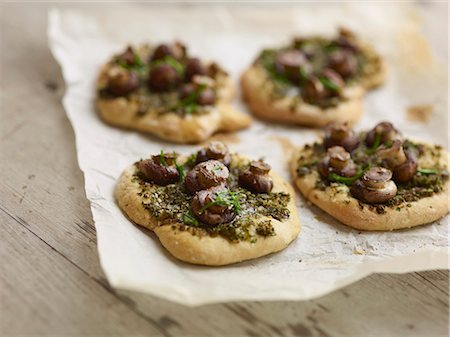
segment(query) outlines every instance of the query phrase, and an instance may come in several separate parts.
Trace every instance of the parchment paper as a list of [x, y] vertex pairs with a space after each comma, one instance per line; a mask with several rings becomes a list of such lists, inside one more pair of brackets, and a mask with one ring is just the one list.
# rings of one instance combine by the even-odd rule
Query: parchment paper
[[[153, 234], [134, 225], [122, 214], [113, 197], [113, 187], [121, 172], [137, 159], [163, 150], [187, 153], [197, 148], [192, 146], [177, 146], [134, 132], [105, 125], [98, 117], [93, 107], [95, 79], [99, 68], [112, 54], [122, 50], [126, 43], [157, 42], [176, 39], [185, 40], [194, 55], [217, 60], [229, 70], [237, 82], [239, 75], [250, 63], [262, 47], [284, 44], [295, 34], [319, 33], [332, 34], [338, 25], [345, 25], [373, 43], [388, 61], [390, 70], [387, 85], [367, 96], [364, 116], [356, 129], [368, 128], [381, 120], [390, 120], [407, 135], [448, 145], [447, 86], [447, 69], [433, 59], [427, 43], [420, 34], [420, 19], [411, 5], [401, 4], [356, 5], [347, 4], [289, 5], [285, 6], [267, 5], [236, 5], [228, 7], [182, 5], [174, 8], [155, 5], [92, 7], [89, 13], [50, 11], [48, 32], [50, 48], [62, 68], [66, 84], [66, 92], [63, 103], [76, 135], [76, 145], [79, 164], [85, 176], [85, 186], [96, 226], [101, 264], [110, 284], [115, 287], [148, 293], [187, 305], [238, 300], [307, 300], [323, 295], [375, 272], [399, 273], [448, 267], [448, 216], [435, 224], [394, 232], [369, 233], [353, 230], [340, 224], [299, 196], [298, 201], [302, 230], [297, 240], [282, 252], [248, 262], [219, 268], [201, 267], [178, 262], [165, 251]], [[309, 129], [269, 124], [255, 121], [251, 128], [236, 135], [222, 137], [231, 148], [254, 158], [264, 157], [285, 178], [290, 179], [286, 164], [287, 157], [291, 148], [314, 140], [319, 132]], [[426, 123], [411, 122], [407, 119], [406, 108], [417, 104], [431, 104], [433, 108], [432, 118]], [[235, 105], [246, 111], [237, 97]]]

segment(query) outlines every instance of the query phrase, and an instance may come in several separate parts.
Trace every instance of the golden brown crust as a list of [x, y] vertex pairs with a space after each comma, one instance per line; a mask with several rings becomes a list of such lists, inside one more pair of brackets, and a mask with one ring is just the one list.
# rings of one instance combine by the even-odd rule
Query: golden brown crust
[[[307, 199], [332, 216], [346, 225], [356, 229], [374, 231], [393, 230], [413, 227], [433, 222], [441, 218], [450, 211], [449, 188], [449, 182], [447, 181], [442, 192], [433, 195], [414, 202], [405, 203], [399, 206], [399, 210], [396, 208], [385, 208], [385, 213], [381, 214], [377, 213], [375, 209], [367, 204], [362, 204], [350, 195], [348, 187], [342, 184], [332, 184], [323, 191], [316, 188], [316, 182], [319, 178], [319, 173], [315, 171], [299, 178], [297, 174], [298, 160], [301, 155], [308, 155], [301, 149], [294, 153], [291, 163], [291, 173], [299, 190]], [[442, 149], [442, 162], [448, 167], [448, 156]], [[410, 204], [409, 208], [406, 204]]]
[[[251, 117], [233, 108], [230, 102], [234, 96], [235, 88], [230, 78], [226, 75], [221, 75], [220, 84], [218, 91], [218, 98], [216, 103], [210, 111], [204, 114], [194, 114], [183, 117], [174, 112], [169, 112], [161, 114], [150, 111], [143, 115], [138, 114], [139, 107], [137, 103], [126, 98], [127, 97], [105, 98], [98, 96], [96, 99], [96, 107], [99, 114], [102, 119], [109, 124], [152, 134], [162, 139], [178, 143], [199, 143], [206, 140], [215, 133], [220, 132], [231, 132], [248, 127], [251, 123]], [[105, 85], [105, 81], [106, 73], [112, 64], [108, 63], [102, 67], [98, 80], [98, 84], [100, 87]]]
[[[274, 182], [273, 192], [285, 192], [290, 194], [290, 200], [288, 206], [290, 213], [290, 218], [282, 222], [271, 218], [271, 223], [277, 235], [265, 237], [259, 236], [255, 244], [244, 240], [234, 244], [219, 236], [214, 237], [208, 236], [194, 236], [188, 231], [182, 231], [177, 228], [173, 228], [171, 223], [160, 226], [158, 222], [142, 205], [142, 199], [138, 194], [141, 190], [138, 182], [133, 182], [132, 178], [135, 171], [135, 166], [131, 166], [120, 177], [115, 190], [115, 196], [120, 207], [130, 219], [139, 225], [154, 231], [162, 244], [172, 255], [181, 260], [189, 263], [214, 266], [225, 265], [259, 257], [284, 249], [296, 238], [300, 230], [300, 226], [295, 201], [295, 193], [292, 187], [278, 175], [274, 172], [270, 172]], [[256, 223], [269, 219], [265, 217], [255, 219]], [[178, 225], [175, 221], [172, 225]]]

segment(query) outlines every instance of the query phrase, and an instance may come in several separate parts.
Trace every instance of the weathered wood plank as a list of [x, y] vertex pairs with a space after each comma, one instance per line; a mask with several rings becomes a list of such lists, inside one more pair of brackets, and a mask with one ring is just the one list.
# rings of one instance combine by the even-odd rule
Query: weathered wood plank
[[2, 309], [0, 317], [1, 334], [5, 336], [74, 335], [106, 335], [110, 336], [137, 335], [146, 335], [163, 336], [166, 332], [150, 320], [130, 310], [128, 305], [117, 299], [113, 292], [87, 274], [31, 232], [30, 225], [26, 222], [15, 218], [3, 210], [0, 210], [2, 223], [0, 234], [2, 241], [0, 252], [2, 266], [0, 294]]

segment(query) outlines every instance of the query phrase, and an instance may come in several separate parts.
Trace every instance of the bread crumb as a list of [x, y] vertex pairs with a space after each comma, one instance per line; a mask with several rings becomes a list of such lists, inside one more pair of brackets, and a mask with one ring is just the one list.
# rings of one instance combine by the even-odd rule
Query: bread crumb
[[362, 255], [366, 252], [360, 247], [361, 246], [356, 245], [353, 250], [353, 254]]
[[422, 104], [424, 105], [416, 105], [408, 107], [407, 110], [406, 115], [407, 113], [407, 118], [409, 121], [425, 123], [429, 120], [431, 116], [433, 111], [433, 107], [431, 105], [427, 104]]

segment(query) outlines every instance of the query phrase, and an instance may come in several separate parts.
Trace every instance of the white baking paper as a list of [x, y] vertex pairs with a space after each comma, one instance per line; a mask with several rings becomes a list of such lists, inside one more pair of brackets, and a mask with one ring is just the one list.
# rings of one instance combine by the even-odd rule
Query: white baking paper
[[[98, 117], [93, 106], [96, 76], [100, 66], [114, 53], [121, 51], [127, 43], [158, 42], [176, 39], [185, 40], [193, 54], [216, 60], [229, 70], [237, 83], [240, 73], [250, 64], [261, 48], [285, 43], [295, 34], [321, 33], [332, 34], [338, 25], [345, 25], [373, 43], [388, 61], [390, 70], [386, 85], [367, 96], [364, 116], [356, 129], [368, 128], [381, 120], [390, 120], [407, 135], [448, 145], [447, 84], [447, 68], [435, 62], [420, 31], [420, 17], [410, 5], [400, 4], [356, 5], [338, 4], [294, 5], [234, 5], [230, 7], [182, 5], [171, 7], [159, 5], [95, 6], [88, 12], [52, 10], [49, 15], [48, 37], [51, 50], [61, 66], [66, 84], [66, 92], [63, 103], [76, 135], [76, 145], [79, 164], [85, 176], [86, 195], [90, 201], [97, 232], [100, 261], [109, 282], [114, 287], [143, 292], [188, 305], [239, 300], [307, 300], [326, 294], [375, 272], [399, 273], [448, 267], [449, 222], [447, 217], [434, 224], [409, 230], [375, 233], [357, 231], [340, 224], [299, 196], [298, 201], [302, 230], [298, 238], [284, 251], [251, 261], [220, 268], [196, 266], [177, 261], [163, 249], [155, 235], [134, 225], [124, 216], [114, 200], [113, 191], [116, 180], [124, 169], [137, 159], [159, 152], [161, 148], [167, 151], [191, 152], [199, 147], [174, 145], [143, 134], [106, 125]], [[317, 138], [318, 132], [310, 129], [269, 124], [255, 121], [250, 129], [238, 133], [236, 137], [226, 137], [232, 149], [254, 158], [265, 157], [275, 170], [290, 180], [286, 164], [290, 144], [301, 145]], [[430, 104], [434, 107], [432, 117], [428, 123], [409, 122], [406, 116], [406, 108], [417, 104]], [[235, 105], [246, 112], [245, 106], [236, 97]]]

